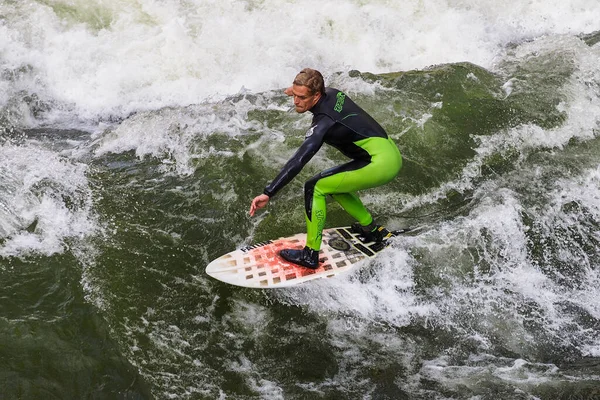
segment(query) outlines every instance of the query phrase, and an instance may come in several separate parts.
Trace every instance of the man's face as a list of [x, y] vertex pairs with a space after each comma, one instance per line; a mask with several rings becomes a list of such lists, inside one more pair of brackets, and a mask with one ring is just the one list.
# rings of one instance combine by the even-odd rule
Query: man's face
[[309, 110], [317, 103], [321, 96], [320, 92], [312, 95], [308, 87], [299, 85], [292, 85], [292, 92], [295, 108], [297, 113], [303, 113]]

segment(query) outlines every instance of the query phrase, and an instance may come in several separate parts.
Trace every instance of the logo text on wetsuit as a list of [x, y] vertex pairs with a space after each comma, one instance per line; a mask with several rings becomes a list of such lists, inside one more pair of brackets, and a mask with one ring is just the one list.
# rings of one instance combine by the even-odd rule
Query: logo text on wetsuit
[[342, 92], [338, 92], [336, 96], [337, 98], [336, 105], [335, 103], [334, 110], [338, 112], [338, 113], [341, 112], [344, 104], [345, 98], [345, 94]]
[[315, 239], [320, 243], [322, 239], [322, 230], [324, 229], [325, 221], [325, 212], [322, 210], [316, 210], [315, 214], [317, 221], [317, 227], [318, 235]]
[[314, 132], [314, 128], [315, 130], [316, 126], [317, 125], [313, 126], [306, 132], [305, 137], [306, 138], [311, 137]]

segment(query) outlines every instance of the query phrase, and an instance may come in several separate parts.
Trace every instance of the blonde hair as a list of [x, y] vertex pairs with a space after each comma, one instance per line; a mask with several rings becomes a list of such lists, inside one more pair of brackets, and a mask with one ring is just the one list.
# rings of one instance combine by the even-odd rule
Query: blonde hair
[[293, 82], [294, 85], [298, 85], [307, 87], [311, 92], [312, 95], [318, 93], [325, 94], [325, 89], [324, 80], [322, 75], [319, 71], [309, 68], [304, 68], [297, 74]]

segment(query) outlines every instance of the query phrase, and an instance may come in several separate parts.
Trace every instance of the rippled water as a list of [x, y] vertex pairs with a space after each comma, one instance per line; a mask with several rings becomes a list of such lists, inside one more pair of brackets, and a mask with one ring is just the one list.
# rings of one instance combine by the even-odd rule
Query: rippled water
[[[0, 338], [0, 398], [15, 398], [358, 399], [591, 399], [600, 397], [600, 274], [600, 80], [598, 35], [599, 6], [590, 0], [518, 3], [511, 1], [407, 1], [397, 5], [382, 1], [233, 1], [5, 1], [0, 4]], [[405, 165], [396, 181], [361, 195], [378, 219], [393, 228], [416, 226], [421, 228], [399, 238], [378, 258], [346, 276], [287, 289], [262, 291], [232, 287], [208, 277], [203, 270], [209, 261], [240, 246], [304, 231], [302, 188], [305, 179], [344, 160], [334, 149], [323, 149], [257, 218], [247, 216], [249, 203], [277, 173], [302, 140], [311, 116], [296, 114], [281, 89], [306, 65], [323, 70], [328, 85], [342, 89], [379, 120], [401, 149]], [[335, 203], [328, 204], [328, 227], [353, 222]]]

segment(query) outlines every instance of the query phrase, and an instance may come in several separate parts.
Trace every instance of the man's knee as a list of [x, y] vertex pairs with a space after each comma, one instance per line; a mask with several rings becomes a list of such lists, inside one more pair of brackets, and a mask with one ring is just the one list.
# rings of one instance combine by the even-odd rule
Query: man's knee
[[321, 189], [318, 184], [320, 179], [321, 179], [321, 174], [317, 174], [304, 183], [304, 188], [305, 198], [308, 199], [312, 199], [312, 198], [315, 193], [316, 192], [321, 193]]

